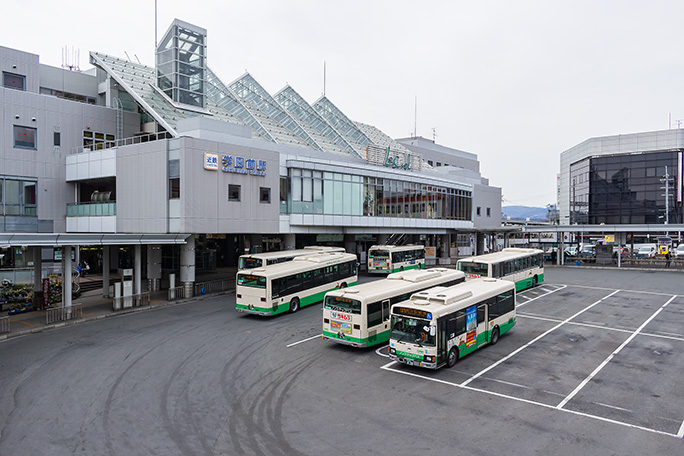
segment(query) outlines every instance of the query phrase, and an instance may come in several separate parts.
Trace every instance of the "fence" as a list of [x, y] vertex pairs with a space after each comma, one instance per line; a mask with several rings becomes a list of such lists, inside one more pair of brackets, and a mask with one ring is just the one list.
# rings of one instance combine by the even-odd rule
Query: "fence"
[[76, 303], [69, 306], [65, 306], [49, 308], [46, 309], [46, 324], [54, 323], [60, 321], [64, 321], [73, 319], [82, 318], [82, 303]]
[[197, 295], [214, 292], [225, 291], [234, 285], [234, 279], [221, 279], [219, 280], [210, 281], [202, 282], [197, 282], [194, 287], [194, 294]]
[[150, 295], [149, 291], [144, 293], [136, 294], [129, 296], [113, 297], [113, 310], [119, 310], [125, 308], [148, 306], [150, 303]]
[[10, 332], [10, 321], [9, 317], [0, 317], [0, 333]]
[[182, 299], [186, 297], [185, 294], [185, 290], [184, 286], [179, 286], [177, 287], [169, 288], [168, 291], [168, 301], [172, 301], [178, 299]]

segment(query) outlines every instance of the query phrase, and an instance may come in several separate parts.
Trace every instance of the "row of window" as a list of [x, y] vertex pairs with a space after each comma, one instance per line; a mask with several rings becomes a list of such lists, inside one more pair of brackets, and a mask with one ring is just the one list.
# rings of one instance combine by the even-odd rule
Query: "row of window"
[[536, 254], [531, 256], [505, 261], [500, 263], [492, 264], [492, 275], [494, 278], [498, 278], [526, 270], [532, 268], [538, 267], [543, 268], [544, 260], [543, 254]]
[[[477, 304], [477, 324], [485, 322], [485, 309], [487, 309], [487, 317], [490, 321], [515, 309], [515, 301], [512, 289], [495, 297], [489, 298]], [[450, 315], [442, 318], [447, 318], [447, 331], [450, 340], [466, 332], [466, 317], [467, 309], [461, 309]]]
[[[229, 184], [228, 189], [228, 200], [231, 201], [237, 202], [241, 201], [241, 185], [233, 184]], [[271, 203], [271, 188], [261, 187], [259, 189], [259, 203]]]
[[392, 263], [398, 263], [419, 260], [425, 260], [425, 252], [424, 247], [416, 250], [398, 251], [392, 253]]
[[345, 215], [462, 220], [472, 220], [472, 192], [468, 190], [442, 187], [426, 184], [348, 174], [297, 169], [289, 169], [289, 177], [281, 177], [280, 199], [281, 205], [281, 213], [291, 213]]
[[[491, 217], [491, 209], [492, 208], [488, 207], [486, 209], [486, 215], [487, 217]], [[477, 207], [476, 210], [476, 214], [478, 217], [481, 216], [481, 207]]]
[[271, 280], [272, 294], [273, 298], [295, 294], [309, 289], [352, 277], [357, 274], [357, 262], [354, 260], [347, 262], [318, 268], [313, 270]]

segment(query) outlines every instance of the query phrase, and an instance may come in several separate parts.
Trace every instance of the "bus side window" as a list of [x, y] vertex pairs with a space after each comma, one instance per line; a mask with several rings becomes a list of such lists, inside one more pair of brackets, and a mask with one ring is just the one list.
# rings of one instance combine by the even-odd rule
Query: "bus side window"
[[383, 320], [387, 322], [390, 318], [390, 300], [383, 300], [382, 302], [383, 316]]
[[515, 309], [515, 303], [513, 297], [513, 291], [509, 290], [497, 296], [498, 315], [502, 315]]
[[485, 320], [485, 307], [487, 304], [491, 299], [484, 302], [478, 304], [477, 309], [477, 323], [479, 324], [484, 322]]
[[492, 276], [493, 278], [497, 278], [500, 277], [500, 264], [492, 264]]
[[271, 280], [272, 296], [274, 298], [280, 297], [280, 293], [284, 286], [285, 280], [284, 278], [276, 278]]
[[465, 333], [466, 329], [466, 312], [464, 308], [463, 310], [461, 310], [457, 311], [456, 316], [456, 335], [459, 335]]
[[448, 318], [447, 323], [447, 327], [448, 339], [453, 339], [457, 334], [457, 321], [456, 314], [452, 314], [447, 317]]
[[382, 318], [382, 302], [375, 302], [368, 304], [367, 309], [367, 320], [369, 328], [377, 325], [382, 323], [383, 319]]
[[314, 281], [313, 272], [311, 271], [306, 271], [302, 273], [303, 275], [303, 288], [306, 289], [314, 287]]
[[500, 295], [499, 297], [494, 299], [487, 302], [488, 308], [488, 317], [490, 321], [500, 316], [499, 306], [497, 301], [502, 297]]

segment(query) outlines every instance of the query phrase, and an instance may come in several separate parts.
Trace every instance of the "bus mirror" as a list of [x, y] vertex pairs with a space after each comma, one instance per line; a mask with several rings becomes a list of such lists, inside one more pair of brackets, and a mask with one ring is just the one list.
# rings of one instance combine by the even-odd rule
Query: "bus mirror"
[[430, 329], [430, 335], [434, 337], [436, 334], [436, 328], [433, 326], [431, 326]]

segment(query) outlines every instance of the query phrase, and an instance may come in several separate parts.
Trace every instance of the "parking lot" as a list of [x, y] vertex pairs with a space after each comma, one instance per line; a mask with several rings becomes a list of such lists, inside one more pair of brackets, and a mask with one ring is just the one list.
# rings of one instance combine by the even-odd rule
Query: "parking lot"
[[[547, 268], [544, 284], [518, 294], [518, 324], [494, 346], [485, 347], [460, 360], [454, 368], [434, 371], [389, 362], [385, 347], [358, 349], [321, 340], [322, 305], [304, 307], [299, 312], [269, 318], [235, 313], [234, 293], [199, 301], [15, 338], [0, 343], [0, 454], [242, 454], [246, 455], [429, 454], [680, 454], [684, 441], [684, 282], [681, 272], [568, 268]], [[361, 276], [360, 282], [378, 279]]]
[[514, 331], [497, 345], [462, 359], [446, 378], [393, 363], [382, 366], [386, 371], [410, 375], [418, 380], [446, 382], [456, 388], [461, 388], [572, 414], [591, 420], [598, 420], [679, 438], [684, 436], [684, 398], [680, 393], [683, 386], [681, 367], [684, 363], [684, 297], [670, 294], [557, 284], [551, 284], [520, 293], [518, 297], [518, 323]]

